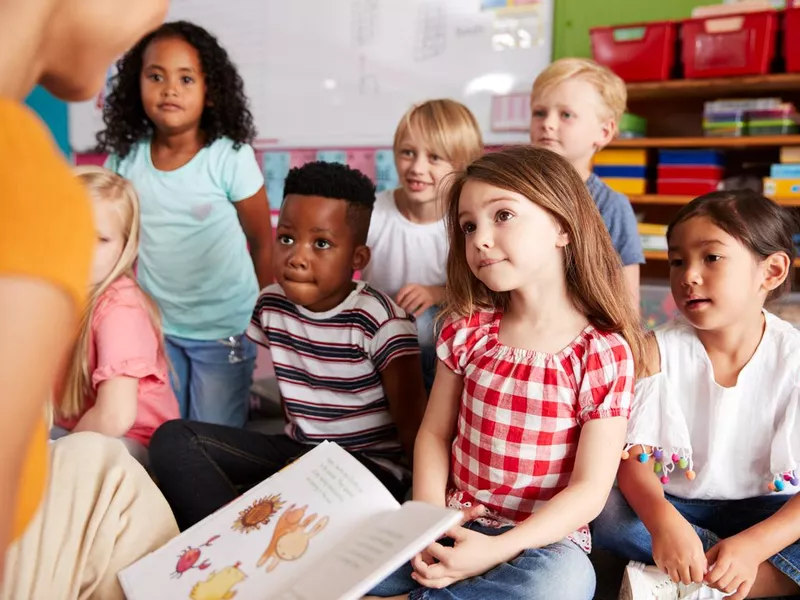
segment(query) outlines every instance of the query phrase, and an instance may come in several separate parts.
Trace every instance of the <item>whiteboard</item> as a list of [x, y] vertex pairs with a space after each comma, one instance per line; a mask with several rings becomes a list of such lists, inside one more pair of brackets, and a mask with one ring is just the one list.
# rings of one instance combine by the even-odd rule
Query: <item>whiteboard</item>
[[[464, 102], [477, 117], [488, 145], [527, 140], [527, 132], [492, 131], [492, 96], [528, 92], [536, 75], [551, 61], [553, 0], [224, 0], [172, 0], [168, 19], [188, 19], [212, 31], [231, 55], [244, 80], [259, 134], [259, 148], [390, 147], [398, 120], [412, 104], [431, 98], [448, 97]], [[94, 145], [95, 133], [103, 127], [98, 101], [70, 105], [70, 142], [75, 151], [85, 151]], [[488, 7], [513, 3], [519, 6], [497, 10]]]

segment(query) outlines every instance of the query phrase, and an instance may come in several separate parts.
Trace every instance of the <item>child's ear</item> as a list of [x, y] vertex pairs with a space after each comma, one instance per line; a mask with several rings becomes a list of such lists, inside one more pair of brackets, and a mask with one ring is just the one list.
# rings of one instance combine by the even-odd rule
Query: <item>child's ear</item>
[[565, 247], [570, 244], [569, 234], [561, 229], [557, 237], [556, 243], [556, 247], [561, 248]]
[[767, 291], [771, 291], [781, 286], [788, 276], [791, 265], [791, 261], [788, 255], [783, 252], [777, 252], [764, 259], [764, 287]]
[[597, 144], [599, 149], [601, 149], [608, 145], [614, 138], [617, 132], [617, 125], [615, 119], [609, 119], [601, 123], [601, 134]]
[[354, 249], [352, 267], [354, 271], [359, 271], [364, 269], [369, 264], [371, 256], [371, 252], [369, 247], [365, 245], [359, 245]]

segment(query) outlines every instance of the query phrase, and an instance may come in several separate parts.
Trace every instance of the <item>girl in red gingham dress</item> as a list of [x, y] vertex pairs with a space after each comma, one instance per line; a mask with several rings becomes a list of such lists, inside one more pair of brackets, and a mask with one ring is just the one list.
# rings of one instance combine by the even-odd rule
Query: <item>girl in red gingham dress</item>
[[437, 350], [439, 362], [430, 401], [416, 441], [413, 498], [462, 510], [465, 525], [455, 528], [374, 589], [373, 596], [417, 599], [591, 600], [595, 587], [595, 574], [587, 556], [590, 549], [589, 522], [599, 514], [610, 491], [619, 462], [643, 339], [638, 319], [625, 284], [619, 259], [600, 215], [578, 174], [562, 157], [542, 148], [518, 147], [484, 155], [454, 179], [448, 193], [447, 221], [450, 238], [446, 315]]

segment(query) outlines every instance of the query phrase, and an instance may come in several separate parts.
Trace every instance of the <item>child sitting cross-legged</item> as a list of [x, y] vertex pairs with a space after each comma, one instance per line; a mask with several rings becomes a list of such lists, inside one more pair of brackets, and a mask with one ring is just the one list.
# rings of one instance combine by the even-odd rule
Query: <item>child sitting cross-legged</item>
[[374, 185], [364, 174], [343, 165], [315, 162], [289, 172], [278, 225], [273, 267], [277, 282], [261, 291], [248, 331], [250, 338], [271, 351], [287, 423], [284, 435], [268, 435], [224, 426], [178, 420], [164, 424], [155, 434], [150, 448], [151, 465], [182, 529], [191, 526], [251, 487], [270, 476], [324, 440], [334, 441], [351, 452], [400, 500], [405, 496], [410, 482], [409, 459], [425, 406], [417, 332], [412, 318], [383, 293], [353, 279], [354, 272], [363, 269], [371, 258], [366, 242], [375, 193]]

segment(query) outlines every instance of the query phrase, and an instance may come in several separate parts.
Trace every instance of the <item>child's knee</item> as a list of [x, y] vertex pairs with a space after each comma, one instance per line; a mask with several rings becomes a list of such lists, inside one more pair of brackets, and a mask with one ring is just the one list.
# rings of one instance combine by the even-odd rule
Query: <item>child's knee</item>
[[586, 553], [572, 542], [561, 542], [532, 552], [533, 561], [527, 564], [529, 584], [521, 587], [514, 586], [520, 593], [511, 593], [505, 597], [514, 597], [520, 600], [550, 600], [555, 597], [561, 600], [592, 600], [596, 585], [596, 577], [594, 569]]
[[156, 470], [166, 464], [171, 464], [175, 462], [175, 456], [189, 448], [195, 435], [189, 422], [181, 419], [164, 422], [155, 432], [150, 441], [148, 450], [149, 462], [152, 469]]

